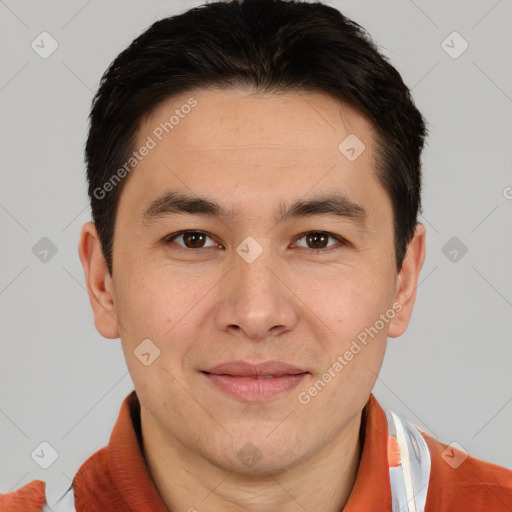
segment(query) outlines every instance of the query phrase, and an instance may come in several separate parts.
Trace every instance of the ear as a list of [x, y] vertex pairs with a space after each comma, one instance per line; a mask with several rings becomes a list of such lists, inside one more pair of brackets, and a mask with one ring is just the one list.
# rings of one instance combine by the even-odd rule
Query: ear
[[426, 247], [426, 230], [424, 225], [417, 223], [415, 233], [407, 249], [398, 278], [396, 291], [394, 301], [397, 305], [396, 309], [397, 313], [390, 323], [388, 334], [389, 337], [397, 337], [402, 335], [407, 329], [412, 313], [415, 301], [419, 275], [425, 259]]
[[108, 272], [107, 265], [102, 253], [100, 240], [94, 223], [88, 221], [82, 228], [78, 249], [80, 259], [84, 269], [86, 285], [94, 315], [96, 328], [101, 335], [110, 339], [114, 339], [119, 337], [118, 323], [114, 305], [113, 294], [113, 285], [112, 278]]

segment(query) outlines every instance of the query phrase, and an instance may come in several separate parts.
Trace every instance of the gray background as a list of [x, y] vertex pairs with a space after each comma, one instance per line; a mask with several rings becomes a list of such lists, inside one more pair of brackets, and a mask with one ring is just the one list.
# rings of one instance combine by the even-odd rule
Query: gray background
[[[96, 332], [77, 249], [81, 225], [90, 219], [83, 160], [89, 107], [102, 73], [119, 52], [155, 20], [201, 3], [194, 1], [26, 1], [0, 0], [1, 73], [0, 77], [1, 151], [0, 224], [1, 228], [0, 293], [1, 350], [0, 369], [0, 491], [7, 492], [37, 478], [47, 481], [49, 489], [66, 486], [83, 461], [107, 442], [123, 399], [133, 388], [118, 340], [106, 340]], [[424, 221], [428, 230], [428, 253], [420, 281], [416, 308], [407, 334], [391, 341], [374, 393], [382, 405], [406, 416], [445, 443], [455, 441], [473, 456], [512, 468], [512, 341], [512, 220], [512, 158], [510, 154], [512, 107], [512, 4], [510, 0], [449, 1], [333, 1], [329, 2], [367, 29], [401, 73], [432, 130], [424, 156]], [[58, 459], [46, 470], [37, 466], [30, 454], [44, 440], [58, 450]], [[43, 30], [49, 32], [60, 46], [48, 59], [42, 59], [30, 46]], [[470, 44], [459, 58], [449, 56], [440, 44], [455, 30]], [[58, 248], [56, 254], [42, 262], [31, 249], [45, 236]], [[469, 249], [451, 262], [453, 247], [442, 249], [453, 236]], [[461, 48], [459, 40], [447, 39], [454, 52]]]

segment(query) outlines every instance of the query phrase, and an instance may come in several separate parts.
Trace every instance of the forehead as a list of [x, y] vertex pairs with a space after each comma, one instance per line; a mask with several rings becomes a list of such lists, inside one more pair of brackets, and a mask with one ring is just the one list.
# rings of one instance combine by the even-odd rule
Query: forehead
[[[225, 90], [213, 89], [201, 89], [169, 98], [148, 116], [142, 124], [138, 133], [138, 142], [143, 142], [148, 135], [167, 126], [167, 131], [162, 134], [164, 138], [173, 139], [178, 150], [211, 151], [250, 150], [253, 143], [255, 150], [260, 150], [262, 145], [269, 149], [289, 149], [300, 148], [310, 150], [312, 155], [315, 150], [333, 151], [337, 154], [341, 136], [353, 133], [367, 139], [372, 129], [371, 125], [362, 114], [350, 105], [342, 104], [337, 100], [323, 93], [299, 92], [260, 93], [238, 88]], [[188, 105], [193, 100], [195, 104], [191, 109]], [[280, 152], [274, 152], [275, 157]]]
[[[276, 200], [283, 200], [283, 194], [293, 199], [303, 196], [310, 190], [321, 193], [337, 188], [347, 189], [354, 200], [359, 201], [372, 188], [378, 186], [374, 174], [374, 153], [371, 124], [356, 109], [322, 93], [293, 92], [264, 94], [245, 89], [201, 89], [174, 96], [165, 101], [144, 120], [138, 132], [135, 149], [142, 147], [151, 138], [155, 144], [152, 150], [138, 163], [127, 184], [128, 194], [142, 205], [160, 195], [163, 189], [169, 187], [228, 201], [234, 210], [252, 207], [256, 197], [268, 199], [276, 193]], [[355, 160], [349, 160], [340, 150], [340, 144], [354, 135], [365, 149]]]

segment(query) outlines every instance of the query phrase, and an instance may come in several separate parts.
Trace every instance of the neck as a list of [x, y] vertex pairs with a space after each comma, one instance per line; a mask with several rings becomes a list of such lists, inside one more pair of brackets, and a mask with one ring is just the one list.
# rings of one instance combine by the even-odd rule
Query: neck
[[198, 453], [190, 450], [167, 432], [162, 431], [145, 410], [141, 407], [141, 421], [143, 433], [143, 452], [149, 472], [169, 511], [230, 512], [265, 512], [269, 510], [278, 510], [284, 512], [294, 512], [306, 510], [310, 512], [340, 512], [347, 502], [355, 481], [362, 451], [360, 432], [364, 427], [361, 423], [361, 413], [357, 414], [336, 437], [319, 451], [283, 472], [255, 476], [228, 471], [212, 464]]

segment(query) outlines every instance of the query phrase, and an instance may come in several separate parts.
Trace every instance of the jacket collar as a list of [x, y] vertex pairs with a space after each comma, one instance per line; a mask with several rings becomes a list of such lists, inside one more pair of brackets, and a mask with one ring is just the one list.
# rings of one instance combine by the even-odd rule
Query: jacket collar
[[[142, 451], [142, 442], [140, 420], [140, 405], [136, 392], [132, 391], [123, 401], [119, 415], [111, 434], [108, 446], [98, 451], [83, 464], [77, 473], [73, 485], [76, 498], [77, 512], [86, 512], [98, 509], [107, 509], [112, 512], [121, 511], [141, 512], [149, 510], [156, 512], [168, 512], [168, 511], [149, 474]], [[375, 397], [371, 394], [363, 410], [360, 431], [362, 451], [355, 483], [343, 512], [359, 512], [363, 511], [388, 512], [391, 508], [391, 497], [387, 458], [387, 424], [385, 414]]]

